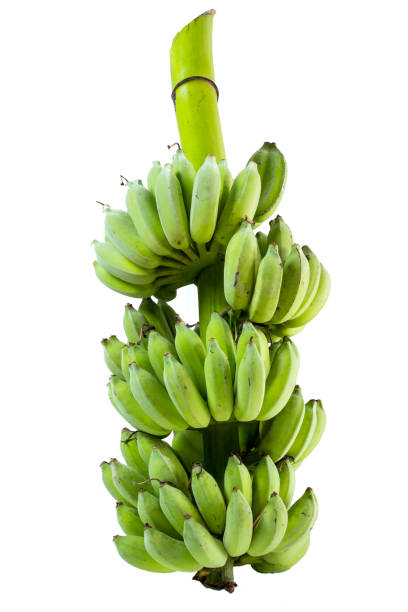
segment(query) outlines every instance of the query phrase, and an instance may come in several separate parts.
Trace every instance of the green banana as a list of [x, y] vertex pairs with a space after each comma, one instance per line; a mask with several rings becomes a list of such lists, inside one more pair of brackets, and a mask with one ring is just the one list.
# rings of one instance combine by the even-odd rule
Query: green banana
[[291, 505], [292, 501], [295, 490], [296, 480], [295, 474], [295, 470], [293, 466], [293, 458], [289, 456], [285, 456], [278, 464], [278, 470], [280, 483], [279, 494], [282, 500], [288, 509]]
[[224, 286], [225, 296], [228, 303], [234, 310], [246, 310], [249, 305], [254, 287], [259, 255], [258, 245], [251, 224], [252, 222], [247, 218], [240, 226], [230, 240], [227, 247], [225, 255], [224, 272]]
[[135, 431], [131, 431], [124, 427], [121, 432], [121, 437], [120, 446], [123, 457], [128, 465], [140, 473], [144, 478], [148, 478], [148, 465], [143, 461], [138, 448], [137, 437], [139, 432]]
[[311, 443], [317, 422], [317, 400], [311, 400], [305, 404], [305, 412], [303, 420], [297, 436], [287, 452], [288, 455], [292, 457], [296, 462], [302, 456]]
[[273, 353], [273, 359], [271, 359], [271, 365], [265, 385], [265, 392], [263, 404], [260, 412], [258, 416], [258, 420], [265, 420], [270, 419], [278, 414], [284, 407], [288, 401], [294, 389], [299, 368], [299, 355], [296, 347], [289, 338], [284, 338], [282, 342], [272, 349]]
[[263, 323], [272, 319], [278, 305], [283, 277], [283, 266], [276, 245], [270, 244], [266, 253], [260, 263], [257, 274], [253, 294], [249, 306], [249, 318], [255, 322]]
[[268, 246], [270, 242], [267, 235], [261, 231], [258, 231], [255, 236], [257, 240], [259, 250], [261, 257], [264, 257], [267, 251]]
[[154, 327], [162, 336], [173, 342], [174, 340], [174, 335], [170, 326], [167, 320], [166, 314], [160, 306], [150, 298], [147, 298], [142, 300], [139, 306], [139, 311], [145, 318], [150, 326]]
[[288, 513], [285, 505], [279, 495], [275, 492], [273, 492], [267, 504], [255, 521], [251, 544], [248, 550], [249, 555], [257, 557], [267, 554], [274, 550], [280, 543], [284, 536], [288, 523]]
[[122, 255], [111, 243], [95, 241], [94, 239], [93, 244], [96, 255], [96, 260], [108, 273], [122, 281], [135, 285], [151, 285], [156, 279], [156, 271], [143, 268], [137, 265]]
[[157, 307], [164, 317], [170, 329], [172, 336], [174, 337], [176, 333], [176, 323], [179, 319], [179, 317], [175, 310], [166, 302], [168, 301], [163, 301], [162, 299], [158, 299], [157, 303]]
[[[274, 553], [279, 554], [289, 550], [293, 545], [310, 532], [314, 525], [318, 515], [318, 507], [317, 500], [312, 489], [309, 486], [304, 493], [288, 510], [288, 525], [284, 536], [279, 545], [275, 548]], [[264, 559], [268, 562], [268, 556]]]
[[153, 161], [152, 166], [148, 174], [147, 179], [147, 185], [149, 190], [153, 195], [154, 197], [155, 191], [155, 186], [157, 178], [160, 173], [162, 169], [162, 164], [158, 161]]
[[196, 173], [193, 165], [186, 157], [183, 150], [179, 149], [176, 153], [173, 159], [172, 170], [179, 182], [181, 187], [184, 202], [187, 215], [189, 215], [191, 206], [194, 180]]
[[120, 526], [123, 531], [126, 535], [130, 535], [141, 536], [143, 539], [144, 530], [144, 526], [135, 507], [126, 504], [122, 502], [117, 502], [116, 507], [117, 515], [117, 519]]
[[297, 458], [296, 463], [304, 460], [312, 452], [319, 442], [324, 432], [326, 425], [326, 415], [321, 401], [316, 399], [316, 425], [309, 443], [305, 447], [302, 451]]
[[127, 337], [128, 341], [137, 344], [143, 344], [143, 331], [150, 325], [142, 313], [135, 309], [132, 304], [129, 303], [125, 305], [125, 310], [123, 320], [123, 325], [125, 333]]
[[308, 309], [314, 298], [317, 292], [320, 280], [321, 270], [321, 265], [318, 259], [311, 249], [307, 246], [303, 246], [302, 250], [308, 261], [309, 265], [309, 280], [307, 290], [304, 299], [293, 317], [297, 317], [301, 315]]
[[107, 208], [105, 210], [105, 235], [117, 250], [126, 258], [142, 268], [149, 269], [153, 269], [164, 264], [164, 260], [150, 249], [139, 235], [135, 227], [129, 214], [121, 210], [114, 210]]
[[204, 458], [203, 443], [201, 431], [195, 430], [184, 430], [175, 432], [173, 436], [172, 445], [173, 449], [181, 460], [186, 470], [190, 473], [192, 469], [192, 464], [195, 462], [202, 462]]
[[105, 487], [112, 497], [119, 502], [128, 505], [127, 499], [118, 491], [113, 481], [112, 467], [110, 462], [103, 461], [100, 465], [102, 476], [102, 480]]
[[310, 534], [308, 533], [289, 548], [282, 552], [273, 551], [261, 559], [252, 564], [253, 569], [262, 573], [280, 573], [288, 570], [304, 557], [310, 545]]
[[139, 431], [137, 434], [137, 440], [138, 450], [142, 461], [148, 466], [153, 448], [158, 447], [167, 449], [172, 450], [170, 444], [156, 436], [153, 436], [143, 432]]
[[231, 374], [231, 379], [233, 380], [235, 375], [236, 359], [236, 345], [229, 325], [218, 312], [213, 312], [212, 314], [206, 330], [206, 340], [208, 348], [209, 339], [214, 338], [216, 339], [219, 346], [226, 356], [229, 362]]
[[220, 174], [221, 183], [219, 204], [218, 209], [218, 217], [219, 217], [224, 207], [228, 197], [232, 185], [233, 179], [232, 175], [228, 167], [226, 159], [221, 159], [218, 163], [219, 170]]
[[284, 157], [274, 143], [265, 142], [261, 148], [253, 154], [249, 161], [255, 162], [261, 179], [261, 191], [254, 219], [258, 223], [267, 219], [274, 211], [277, 207], [282, 196], [286, 179], [286, 163]]
[[207, 392], [205, 375], [204, 370], [204, 364], [206, 356], [206, 352], [204, 344], [198, 334], [185, 324], [180, 321], [176, 325], [175, 346], [179, 359], [186, 369], [202, 396], [206, 398]]
[[176, 350], [173, 343], [156, 331], [151, 329], [148, 336], [148, 354], [150, 362], [155, 374], [161, 383], [164, 384], [164, 379], [163, 375], [164, 367], [164, 354], [169, 351], [173, 356], [177, 356]]
[[189, 515], [185, 516], [183, 535], [185, 544], [190, 553], [201, 566], [215, 568], [224, 566], [227, 560], [228, 556], [222, 543], [209, 532], [207, 528], [202, 525]]
[[167, 239], [171, 246], [176, 249], [188, 249], [191, 242], [188, 226], [188, 220], [182, 192], [181, 186], [177, 178], [173, 172], [170, 164], [166, 164], [162, 169], [156, 180], [155, 187], [155, 194], [158, 212], [162, 228]]
[[291, 320], [301, 305], [305, 297], [308, 286], [310, 273], [308, 260], [298, 245], [294, 244], [288, 257], [284, 263], [281, 288], [278, 303], [276, 307], [275, 313], [271, 319], [271, 323], [281, 323]]
[[288, 225], [286, 224], [281, 216], [277, 215], [274, 219], [269, 222], [269, 231], [267, 239], [268, 244], [274, 243], [277, 245], [280, 257], [283, 263], [286, 261], [291, 251], [293, 243], [293, 239], [291, 231]]
[[179, 489], [173, 486], [169, 483], [166, 482], [161, 484], [159, 491], [159, 496], [160, 506], [164, 514], [169, 522], [178, 534], [183, 535], [185, 515], [190, 515], [198, 522], [204, 525], [204, 523], [198, 511], [186, 493]]
[[231, 497], [228, 503], [226, 514], [226, 523], [223, 538], [223, 544], [228, 553], [232, 557], [236, 557], [245, 554], [249, 549], [251, 542], [253, 530], [253, 517], [250, 505], [245, 497], [238, 488], [234, 488], [231, 493]]
[[166, 390], [154, 376], [133, 362], [129, 365], [130, 377], [130, 389], [135, 399], [140, 405], [146, 414], [156, 421], [159, 426], [171, 430], [186, 429], [188, 426], [186, 422], [181, 416], [172, 402]]
[[253, 498], [252, 505], [253, 515], [255, 519], [258, 517], [267, 504], [273, 492], [274, 493], [279, 493], [280, 487], [280, 481], [278, 469], [269, 455], [264, 455], [257, 465], [253, 474], [252, 484]]
[[251, 421], [256, 419], [262, 406], [265, 389], [265, 369], [264, 364], [252, 337], [251, 337], [248, 343], [243, 356], [240, 362], [237, 373], [237, 390], [234, 411], [235, 418], [239, 421]]
[[221, 180], [219, 168], [217, 164], [215, 156], [209, 154], [197, 172], [194, 181], [190, 213], [190, 231], [191, 237], [196, 243], [201, 244], [207, 243], [211, 240], [216, 226], [221, 186]]
[[124, 379], [121, 364], [121, 356], [122, 348], [125, 346], [114, 334], [107, 339], [105, 337], [101, 342], [104, 352], [104, 359], [107, 366], [112, 373], [120, 378]]
[[133, 362], [138, 364], [142, 368], [148, 371], [154, 376], [156, 375], [151, 363], [148, 352], [144, 347], [133, 343], [130, 343], [122, 348], [121, 360], [122, 372], [123, 377], [128, 383], [130, 379], [129, 364]]
[[296, 438], [301, 426], [304, 417], [305, 407], [300, 387], [296, 386], [289, 400], [281, 412], [269, 422], [265, 424], [265, 430], [261, 431], [261, 440], [259, 446], [260, 452], [267, 452], [275, 463], [284, 456], [285, 456]]
[[164, 384], [171, 399], [180, 414], [190, 427], [197, 428], [207, 427], [211, 417], [208, 408], [185, 367], [176, 360], [171, 353], [166, 353], [164, 357]]
[[140, 569], [147, 571], [159, 573], [167, 573], [175, 570], [166, 567], [154, 560], [148, 553], [145, 548], [144, 542], [144, 538], [136, 535], [127, 535], [125, 536], [114, 536], [114, 542], [119, 554], [126, 562]]
[[143, 525], [148, 524], [162, 532], [172, 537], [179, 539], [178, 533], [173, 528], [162, 511], [158, 498], [154, 495], [142, 488], [139, 492], [138, 497], [138, 512]]
[[160, 436], [164, 436], [169, 434], [172, 428], [171, 426], [163, 427], [158, 424], [142, 407], [135, 399], [132, 394], [129, 385], [115, 376], [111, 376], [108, 387], [108, 393], [112, 404], [121, 416], [130, 424], [134, 427], [150, 434]]
[[212, 475], [204, 469], [202, 465], [198, 462], [193, 464], [192, 468], [191, 485], [194, 500], [200, 513], [211, 532], [220, 535], [223, 533], [225, 527], [226, 513], [226, 505], [221, 491], [216, 481]]
[[228, 502], [230, 501], [233, 491], [237, 489], [241, 491], [250, 506], [252, 505], [252, 482], [250, 473], [240, 457], [236, 454], [232, 453], [229, 458], [227, 464], [224, 474], [224, 490], [225, 496]]
[[329, 274], [322, 264], [320, 264], [321, 268], [319, 283], [315, 296], [304, 312], [298, 316], [297, 313], [290, 321], [290, 327], [300, 327], [311, 321], [320, 311], [327, 301], [330, 291], [331, 282]]
[[209, 338], [207, 344], [208, 348], [204, 366], [207, 395], [207, 400], [210, 412], [215, 421], [228, 421], [233, 411], [234, 403], [233, 382], [232, 382], [230, 366], [228, 359], [224, 352], [220, 348], [215, 338]]
[[112, 481], [112, 485], [119, 495], [120, 499], [116, 497], [117, 501], [123, 501], [127, 504], [137, 507], [137, 498], [138, 492], [141, 486], [141, 482], [144, 480], [143, 475], [132, 468], [120, 462], [116, 459], [111, 459], [108, 464], [111, 471]]
[[191, 555], [184, 543], [165, 534], [147, 525], [144, 534], [144, 542], [146, 550], [151, 557], [159, 564], [173, 570], [188, 572], [193, 572], [198, 570], [201, 566]]
[[111, 274], [107, 271], [96, 260], [93, 264], [96, 276], [103, 284], [112, 290], [124, 295], [131, 297], [141, 298], [145, 298], [153, 295], [156, 289], [156, 285], [154, 283], [141, 285], [142, 284], [136, 285], [122, 280]]
[[263, 362], [265, 375], [265, 379], [269, 373], [270, 365], [269, 345], [265, 335], [249, 321], [245, 321], [242, 326], [242, 329], [238, 339], [236, 353], [236, 368], [238, 369], [245, 352], [247, 345], [251, 338], [252, 338], [255, 345]]
[[249, 162], [247, 166], [237, 175], [233, 182], [226, 202], [218, 221], [214, 236], [214, 241], [221, 245], [227, 245], [231, 237], [235, 232], [242, 221], [247, 217], [253, 219], [257, 208], [261, 191], [261, 180], [258, 171], [257, 166], [255, 162]]
[[171, 448], [155, 446], [152, 450], [150, 457], [148, 466], [149, 476], [152, 481], [153, 490], [157, 493], [160, 487], [160, 482], [166, 481], [172, 483], [176, 486], [185, 491], [188, 489], [188, 478], [185, 470], [181, 462]]

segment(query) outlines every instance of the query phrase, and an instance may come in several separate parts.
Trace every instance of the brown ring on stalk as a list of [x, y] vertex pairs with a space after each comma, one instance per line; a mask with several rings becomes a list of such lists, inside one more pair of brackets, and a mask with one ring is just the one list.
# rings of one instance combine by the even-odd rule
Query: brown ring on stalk
[[174, 106], [176, 106], [176, 89], [185, 83], [194, 80], [202, 80], [210, 83], [214, 88], [216, 92], [217, 98], [217, 102], [219, 98], [219, 90], [215, 82], [211, 79], [207, 77], [203, 76], [196, 75], [194, 76], [187, 77], [178, 82], [174, 87], [171, 94], [171, 98], [173, 102]]

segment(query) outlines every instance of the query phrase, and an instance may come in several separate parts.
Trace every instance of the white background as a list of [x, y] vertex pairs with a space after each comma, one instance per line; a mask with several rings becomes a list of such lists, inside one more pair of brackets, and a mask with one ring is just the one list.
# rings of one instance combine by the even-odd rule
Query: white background
[[[119, 454], [119, 431], [124, 424], [108, 403], [105, 385], [108, 377], [98, 340], [121, 330], [122, 310], [126, 299], [105, 289], [93, 276], [91, 239], [103, 236], [103, 218], [95, 199], [124, 208], [124, 191], [119, 186], [119, 174], [132, 178], [145, 178], [152, 159], [171, 160], [165, 145], [178, 139], [170, 94], [168, 51], [175, 32], [210, 5], [194, 0], [163, 2], [69, 0], [10, 2], [2, 10], [0, 40], [2, 63], [1, 125], [2, 171], [1, 219], [3, 356], [1, 449], [3, 589], [4, 611], [149, 610], [248, 610], [255, 606], [262, 609], [319, 611], [406, 609], [407, 493], [407, 299], [407, 64], [406, 3], [396, 1], [328, 0], [248, 2], [217, 0], [214, 33], [214, 53], [225, 144], [231, 169], [235, 175], [264, 140], [276, 141], [286, 156], [289, 170], [287, 188], [279, 211], [292, 228], [296, 242], [310, 244], [332, 274], [334, 288], [326, 309], [296, 340], [302, 359], [299, 381], [305, 397], [322, 397], [328, 416], [328, 428], [322, 443], [298, 473], [298, 494], [312, 484], [320, 501], [320, 513], [307, 557], [291, 571], [280, 575], [260, 575], [246, 568], [236, 571], [239, 587], [234, 595], [206, 591], [187, 574], [154, 575], [129, 567], [117, 556], [110, 538], [118, 532], [113, 501], [101, 485], [98, 463]], [[194, 290], [184, 290], [174, 303], [186, 320], [197, 318]]]

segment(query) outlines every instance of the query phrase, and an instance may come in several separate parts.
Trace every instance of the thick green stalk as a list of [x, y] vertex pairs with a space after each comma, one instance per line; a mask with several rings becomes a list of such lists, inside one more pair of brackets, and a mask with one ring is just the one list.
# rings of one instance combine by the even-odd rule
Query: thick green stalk
[[227, 422], [223, 423], [215, 423], [202, 430], [203, 434], [204, 456], [204, 468], [213, 475], [222, 490], [224, 485], [224, 473], [229, 457], [232, 452], [239, 453], [238, 422]]
[[213, 19], [215, 11], [211, 10], [204, 13], [187, 25], [175, 36], [170, 52], [171, 80], [174, 93], [175, 108], [181, 143], [183, 150], [196, 169], [200, 167], [208, 154], [216, 155], [217, 161], [225, 158], [225, 154], [217, 101], [217, 92], [211, 82], [201, 79], [194, 79], [186, 82], [174, 89], [178, 83], [191, 77], [204, 77], [214, 82], [214, 72], [212, 50], [212, 31]]
[[206, 331], [211, 315], [215, 311], [222, 313], [228, 306], [224, 293], [223, 263], [219, 261], [208, 266], [202, 270], [199, 276], [197, 285], [198, 289], [199, 320], [200, 322], [200, 335], [205, 345], [206, 341]]

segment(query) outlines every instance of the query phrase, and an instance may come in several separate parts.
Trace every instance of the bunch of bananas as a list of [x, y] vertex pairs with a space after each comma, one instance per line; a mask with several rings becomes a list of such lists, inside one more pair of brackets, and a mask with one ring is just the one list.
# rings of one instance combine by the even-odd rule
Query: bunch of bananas
[[226, 465], [222, 485], [197, 461], [183, 465], [179, 458], [190, 456], [193, 447], [200, 456], [199, 441], [194, 439], [198, 432], [191, 431], [191, 443], [179, 438], [174, 439], [173, 448], [160, 438], [124, 429], [121, 438], [121, 449], [126, 465], [115, 459], [101, 464], [103, 483], [117, 502], [117, 519], [125, 535], [113, 538], [121, 558], [137, 568], [154, 572], [197, 572], [195, 578], [212, 588], [234, 589], [235, 583], [224, 580], [218, 568], [223, 568], [229, 561], [237, 566], [249, 564], [259, 572], [277, 573], [289, 569], [303, 557], [309, 547], [310, 533], [318, 514], [317, 499], [310, 488], [292, 505], [295, 484], [295, 472], [289, 457], [285, 457], [276, 465], [267, 453], [248, 467], [238, 454], [231, 454]]

